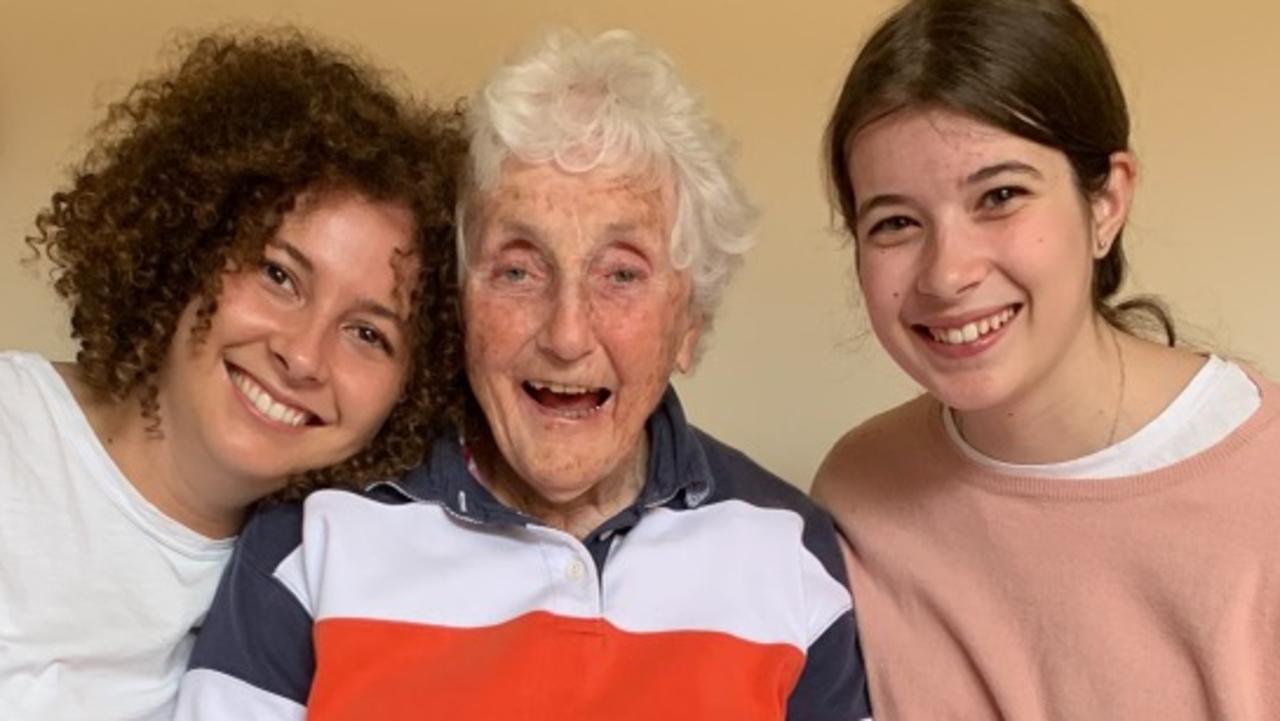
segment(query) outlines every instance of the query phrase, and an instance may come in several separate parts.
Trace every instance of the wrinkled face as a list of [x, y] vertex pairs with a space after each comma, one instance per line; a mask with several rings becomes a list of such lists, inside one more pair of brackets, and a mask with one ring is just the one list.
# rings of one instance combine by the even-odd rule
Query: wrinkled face
[[413, 225], [410, 210], [398, 204], [374, 203], [348, 191], [301, 198], [266, 245], [259, 265], [231, 270], [224, 275], [216, 311], [207, 334], [194, 343], [195, 302], [185, 310], [160, 379], [161, 416], [166, 434], [182, 440], [185, 448], [202, 448], [210, 463], [223, 469], [230, 480], [243, 479], [250, 499], [280, 488], [287, 476], [341, 462], [362, 448], [375, 435], [399, 396], [406, 377], [410, 347], [408, 300], [417, 269], [412, 242]]
[[549, 165], [527, 165], [510, 162], [494, 187], [479, 200], [475, 233], [469, 239], [463, 292], [468, 377], [503, 458], [530, 488], [552, 503], [568, 502], [603, 481], [632, 469], [642, 444], [645, 421], [657, 405], [674, 369], [688, 370], [699, 328], [690, 310], [690, 287], [687, 275], [673, 267], [668, 254], [668, 239], [673, 220], [673, 193], [669, 181], [661, 186], [597, 174], [567, 174]]
[[886, 350], [904, 370], [942, 401], [960, 410], [980, 410], [1014, 400], [1041, 384], [1092, 340], [1091, 274], [1093, 260], [1105, 253], [1119, 228], [1107, 200], [1086, 201], [1079, 191], [1066, 155], [959, 114], [943, 110], [907, 110], [886, 117], [859, 131], [850, 147], [851, 177], [858, 204], [856, 223], [860, 282], [873, 329]]

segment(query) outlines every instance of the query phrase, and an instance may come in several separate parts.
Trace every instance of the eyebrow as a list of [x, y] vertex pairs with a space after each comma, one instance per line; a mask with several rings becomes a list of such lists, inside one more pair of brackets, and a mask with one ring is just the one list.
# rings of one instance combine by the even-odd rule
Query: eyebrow
[[499, 224], [503, 231], [507, 233], [518, 235], [523, 239], [530, 242], [535, 242], [540, 236], [537, 230], [532, 226], [522, 221], [510, 219], [501, 219]]
[[855, 212], [855, 217], [860, 218], [866, 213], [871, 210], [882, 206], [906, 204], [908, 200], [907, 196], [898, 194], [881, 194], [866, 200], [858, 206]]
[[982, 168], [968, 176], [965, 180], [965, 184], [974, 184], [991, 178], [1006, 172], [1010, 172], [1033, 176], [1038, 179], [1043, 179], [1043, 174], [1035, 167], [1019, 161], [1006, 161]]
[[308, 257], [299, 249], [287, 241], [277, 237], [269, 241], [268, 244], [281, 250], [285, 253], [306, 272], [310, 273], [314, 272], [314, 266]]
[[407, 320], [387, 306], [370, 298], [359, 298], [353, 309], [358, 312], [366, 313], [383, 318], [393, 323], [399, 327], [403, 327]]

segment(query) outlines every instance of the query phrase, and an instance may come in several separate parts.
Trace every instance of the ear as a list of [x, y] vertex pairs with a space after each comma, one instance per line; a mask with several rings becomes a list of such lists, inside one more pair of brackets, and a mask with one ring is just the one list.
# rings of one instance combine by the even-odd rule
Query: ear
[[1096, 259], [1105, 258], [1128, 218], [1137, 177], [1137, 165], [1135, 156], [1130, 151], [1120, 151], [1110, 155], [1110, 171], [1104, 188], [1089, 200], [1093, 226], [1093, 240], [1092, 253]]
[[676, 368], [683, 374], [688, 374], [693, 368], [697, 348], [702, 328], [701, 313], [694, 316], [687, 321], [687, 326], [680, 338], [675, 360]]

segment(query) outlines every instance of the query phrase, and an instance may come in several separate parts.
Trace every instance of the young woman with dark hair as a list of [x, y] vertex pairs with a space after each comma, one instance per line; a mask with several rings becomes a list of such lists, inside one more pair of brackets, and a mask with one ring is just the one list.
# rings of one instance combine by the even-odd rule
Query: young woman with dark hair
[[819, 471], [813, 492], [831, 508], [849, 542], [849, 563], [877, 719], [992, 718], [1256, 719], [1280, 717], [1280, 555], [1280, 450], [1280, 388], [1232, 360], [1175, 345], [1173, 324], [1159, 304], [1146, 298], [1115, 303], [1125, 269], [1121, 240], [1137, 177], [1125, 102], [1103, 41], [1083, 11], [1069, 0], [912, 0], [887, 19], [869, 39], [851, 69], [828, 127], [827, 154], [833, 194], [854, 241], [858, 278], [873, 331], [889, 354], [928, 394], [865, 422], [838, 442]]

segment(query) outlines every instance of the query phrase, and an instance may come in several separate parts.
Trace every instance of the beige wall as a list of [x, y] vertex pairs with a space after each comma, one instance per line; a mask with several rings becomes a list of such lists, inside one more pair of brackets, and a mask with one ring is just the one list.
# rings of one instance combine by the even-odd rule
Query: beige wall
[[[175, 29], [208, 27], [241, 20], [291, 21], [364, 48], [374, 61], [403, 71], [407, 84], [445, 97], [464, 93], [495, 63], [542, 25], [567, 22], [587, 30], [627, 25], [668, 50], [741, 146], [739, 169], [765, 214], [759, 243], [730, 293], [700, 370], [680, 387], [694, 420], [792, 481], [805, 487], [827, 446], [849, 426], [913, 393], [913, 387], [876, 347], [852, 297], [849, 253], [830, 226], [819, 174], [818, 140], [829, 104], [858, 42], [891, 3], [873, 1], [585, 0], [314, 0], [116, 0], [110, 3], [64, 0], [0, 0], [0, 348], [28, 348], [64, 359], [72, 354], [61, 309], [37, 272], [18, 267], [32, 217], [82, 151], [85, 131], [140, 73], [156, 66], [159, 50]], [[1093, 0], [1088, 3], [1115, 53], [1135, 116], [1135, 144], [1144, 168], [1136, 212], [1127, 237], [1135, 267], [1131, 289], [1164, 294], [1186, 326], [1218, 349], [1247, 358], [1274, 376], [1280, 375], [1280, 340], [1273, 315], [1280, 311], [1280, 237], [1271, 224], [1280, 194], [1280, 41], [1280, 6], [1269, 0], [1222, 0], [1214, 4], [1142, 0]]]

